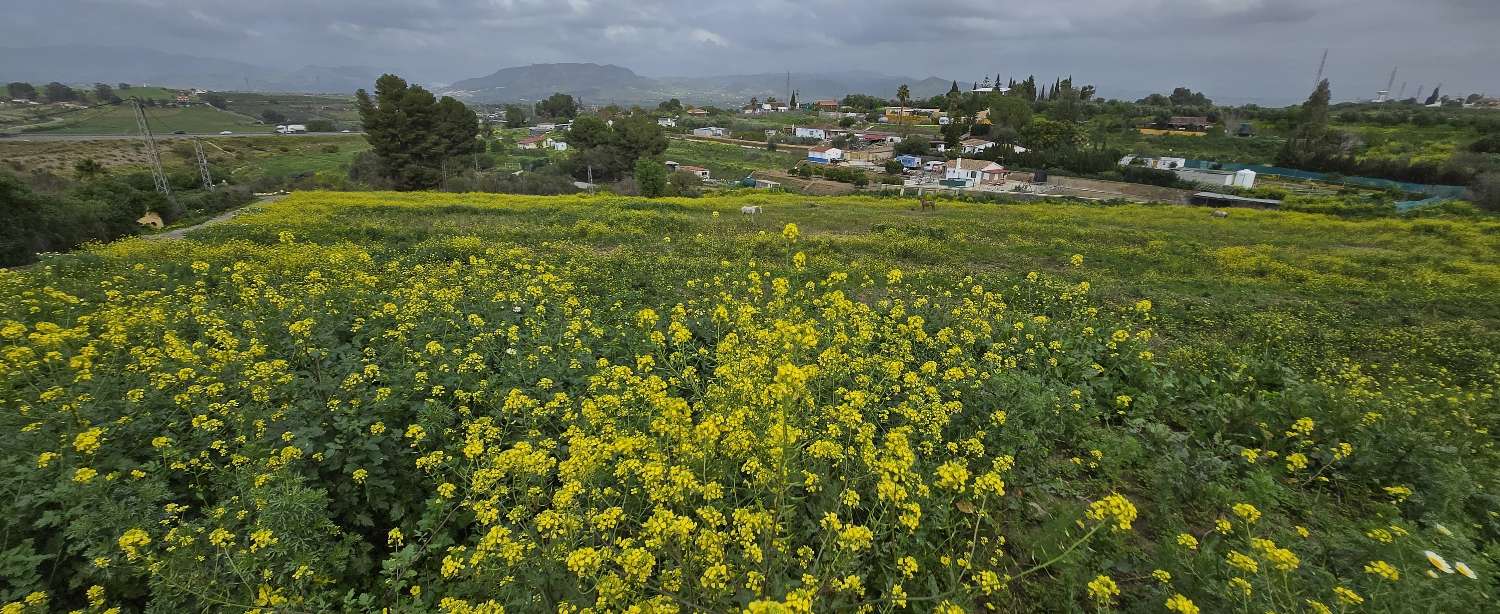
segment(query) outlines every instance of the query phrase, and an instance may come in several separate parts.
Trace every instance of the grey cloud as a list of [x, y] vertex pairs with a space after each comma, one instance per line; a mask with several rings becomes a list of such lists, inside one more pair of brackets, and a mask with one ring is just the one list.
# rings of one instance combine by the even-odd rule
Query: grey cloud
[[1099, 85], [1104, 94], [1124, 97], [1186, 84], [1224, 99], [1289, 101], [1305, 96], [1322, 49], [1328, 47], [1336, 97], [1372, 96], [1395, 63], [1415, 82], [1500, 92], [1500, 78], [1490, 65], [1500, 50], [1492, 31], [1500, 12], [1498, 0], [957, 0], [713, 0], [131, 0], [9, 0], [0, 36], [9, 45], [102, 44], [131, 45], [294, 68], [306, 64], [367, 65], [429, 82], [479, 76], [505, 66], [536, 62], [583, 61], [619, 64], [652, 76], [798, 71], [868, 70], [921, 77], [932, 75], [968, 81], [996, 73], [1068, 75]]

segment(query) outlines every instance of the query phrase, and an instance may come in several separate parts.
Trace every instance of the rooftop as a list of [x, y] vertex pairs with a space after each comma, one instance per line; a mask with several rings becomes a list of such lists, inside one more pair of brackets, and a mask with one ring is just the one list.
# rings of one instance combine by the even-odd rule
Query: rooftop
[[947, 167], [967, 171], [979, 171], [988, 170], [992, 167], [997, 167], [1002, 170], [1004, 167], [992, 161], [972, 159], [961, 159], [947, 161]]

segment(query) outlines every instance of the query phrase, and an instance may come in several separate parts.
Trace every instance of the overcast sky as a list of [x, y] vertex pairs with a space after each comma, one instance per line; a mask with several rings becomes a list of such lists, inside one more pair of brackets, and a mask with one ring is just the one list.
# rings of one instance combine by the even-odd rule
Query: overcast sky
[[1185, 84], [1226, 102], [1247, 100], [1290, 101], [1307, 96], [1323, 49], [1331, 49], [1327, 69], [1337, 100], [1369, 97], [1384, 87], [1393, 66], [1401, 66], [1395, 89], [1408, 82], [1407, 95], [1443, 82], [1445, 93], [1500, 92], [1500, 0], [445, 0], [3, 0], [0, 45], [33, 46], [64, 44], [129, 45], [292, 68], [309, 64], [370, 66], [431, 83], [481, 76], [506, 66], [550, 62], [611, 62], [653, 77], [791, 71], [816, 72], [858, 69], [916, 77], [936, 76], [967, 82], [997, 73], [1046, 78], [1071, 74], [1081, 83], [1095, 83], [1105, 96], [1126, 98]]

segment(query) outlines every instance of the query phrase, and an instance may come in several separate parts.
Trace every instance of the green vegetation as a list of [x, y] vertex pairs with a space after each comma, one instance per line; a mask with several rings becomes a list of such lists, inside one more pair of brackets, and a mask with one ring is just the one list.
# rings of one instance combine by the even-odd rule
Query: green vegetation
[[249, 92], [216, 92], [215, 96], [221, 96], [225, 102], [224, 109], [249, 117], [258, 118], [268, 111], [279, 113], [290, 123], [303, 124], [321, 120], [331, 122], [335, 130], [359, 130], [359, 116], [355, 101], [352, 97], [344, 97], [286, 94], [272, 94]]
[[236, 161], [232, 168], [232, 176], [238, 180], [248, 182], [262, 178], [290, 178], [312, 174], [347, 175], [350, 166], [359, 154], [370, 150], [370, 144], [361, 136], [330, 137], [299, 137], [295, 138], [277, 137], [234, 139], [222, 139], [215, 141], [234, 155]]
[[[307, 192], [171, 244], [127, 240], [0, 276], [0, 388], [0, 485], [18, 496], [0, 498], [11, 531], [0, 599], [18, 602], [36, 591], [49, 609], [277, 609], [303, 611], [551, 610], [772, 611], [896, 610], [1193, 612], [1367, 610], [1400, 613], [1484, 611], [1496, 570], [1500, 336], [1500, 223], [1468, 219], [1352, 221], [1298, 213], [1236, 210], [1224, 220], [1192, 207], [942, 203], [927, 213], [908, 200], [777, 195], [692, 199]], [[737, 211], [748, 204], [765, 208], [753, 221]]]
[[664, 155], [668, 159], [685, 164], [700, 166], [708, 169], [714, 178], [729, 180], [741, 179], [758, 170], [773, 170], [784, 171], [799, 162], [803, 157], [782, 151], [775, 152], [760, 148], [747, 149], [738, 145], [678, 139], [671, 139]]
[[356, 94], [360, 116], [372, 154], [378, 162], [378, 175], [391, 186], [402, 190], [429, 189], [437, 186], [446, 178], [450, 164], [462, 169], [462, 157], [474, 154], [481, 149], [478, 118], [466, 105], [448, 96], [438, 99], [422, 87], [409, 84], [398, 76], [385, 74], [376, 81], [373, 97], [361, 88]]
[[40, 191], [7, 172], [0, 171], [0, 202], [5, 202], [9, 223], [0, 228], [0, 266], [13, 266], [32, 262], [39, 253], [68, 251], [90, 241], [109, 241], [141, 232], [146, 228], [137, 221], [149, 212], [155, 213], [167, 224], [185, 217], [210, 215], [244, 204], [252, 198], [249, 189], [221, 186], [212, 191], [203, 190], [195, 172], [178, 172], [169, 176], [175, 197], [170, 200], [157, 192], [150, 173], [109, 174], [99, 165], [83, 161], [78, 166], [80, 181], [67, 181], [53, 176], [45, 183], [46, 191]]
[[[191, 134], [214, 134], [226, 130], [237, 132], [271, 132], [275, 126], [260, 125], [248, 117], [223, 111], [204, 105], [196, 105], [182, 108], [154, 107], [145, 109], [154, 133], [165, 134], [181, 131]], [[29, 128], [26, 132], [72, 135], [134, 135], [140, 133], [133, 109], [126, 103], [61, 116], [59, 120]]]

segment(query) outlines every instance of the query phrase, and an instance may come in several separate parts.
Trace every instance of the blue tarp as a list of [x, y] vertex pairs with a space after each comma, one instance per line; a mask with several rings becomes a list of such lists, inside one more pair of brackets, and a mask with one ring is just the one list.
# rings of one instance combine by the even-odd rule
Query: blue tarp
[[921, 166], [922, 162], [920, 157], [911, 155], [902, 155], [893, 158], [900, 163], [906, 168], [917, 168]]

